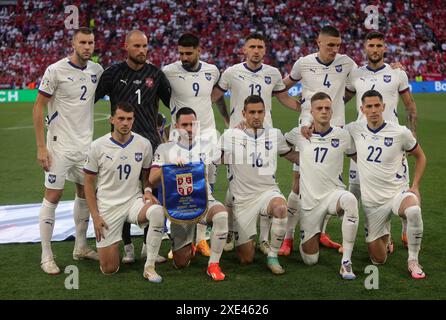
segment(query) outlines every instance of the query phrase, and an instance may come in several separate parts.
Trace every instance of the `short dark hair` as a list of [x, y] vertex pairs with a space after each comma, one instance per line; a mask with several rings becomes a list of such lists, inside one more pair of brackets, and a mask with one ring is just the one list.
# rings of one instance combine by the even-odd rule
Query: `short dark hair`
[[188, 115], [193, 114], [196, 118], [196, 114], [195, 112], [192, 108], [188, 107], [184, 107], [180, 109], [179, 109], [177, 113], [176, 114], [176, 121], [178, 122], [179, 119], [181, 115]]
[[332, 101], [331, 97], [326, 93], [324, 92], [316, 92], [311, 98], [310, 102], [311, 104], [315, 101], [320, 100], [330, 99], [328, 100]]
[[333, 37], [341, 37], [339, 30], [332, 26], [328, 25], [326, 26], [325, 26], [320, 30], [319, 35], [325, 35]]
[[90, 28], [86, 27], [79, 27], [77, 30], [76, 28], [73, 35], [73, 39], [75, 38], [78, 33], [87, 34], [85, 35], [93, 34], [93, 32]]
[[125, 112], [129, 112], [127, 113], [133, 112], [133, 113], [135, 112], [135, 108], [129, 103], [122, 101], [120, 102], [118, 102], [115, 106], [115, 108], [112, 108], [112, 114], [110, 115], [114, 116], [115, 115], [117, 110], [119, 109]]
[[178, 41], [178, 45], [181, 46], [186, 47], [190, 47], [197, 48], [199, 45], [199, 38], [195, 35], [191, 33], [186, 33], [182, 35], [181, 35]]
[[361, 98], [361, 102], [364, 103], [365, 99], [365, 98], [372, 97], [379, 97], [380, 101], [383, 102], [383, 98], [379, 91], [373, 90], [368, 90], [363, 94]]
[[246, 112], [246, 108], [248, 104], [251, 104], [262, 103], [264, 107], [265, 106], [264, 101], [261, 96], [257, 95], [249, 95], [244, 101], [244, 109]]
[[376, 31], [371, 31], [366, 35], [365, 40], [369, 40], [374, 39], [384, 40], [385, 39], [385, 35], [383, 33]]
[[252, 39], [260, 40], [266, 43], [266, 37], [259, 33], [252, 33], [245, 38], [245, 43]]

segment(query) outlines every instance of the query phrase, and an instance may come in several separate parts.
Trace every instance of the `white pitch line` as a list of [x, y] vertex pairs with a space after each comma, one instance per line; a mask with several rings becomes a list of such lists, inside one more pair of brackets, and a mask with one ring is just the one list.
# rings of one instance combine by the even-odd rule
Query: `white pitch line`
[[[101, 113], [96, 113], [93, 115], [98, 116], [102, 116], [99, 118], [94, 119], [94, 123], [95, 122], [101, 121], [109, 119], [110, 115], [109, 114]], [[30, 129], [35, 127], [33, 126], [13, 126], [15, 127], [0, 128], [3, 130], [13, 130]]]

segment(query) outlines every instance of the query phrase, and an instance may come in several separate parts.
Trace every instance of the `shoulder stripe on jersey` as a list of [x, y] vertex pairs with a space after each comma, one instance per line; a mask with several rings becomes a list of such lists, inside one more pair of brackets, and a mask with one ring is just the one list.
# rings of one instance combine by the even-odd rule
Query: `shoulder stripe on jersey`
[[131, 135], [131, 136], [127, 142], [123, 144], [122, 144], [114, 139], [113, 137], [110, 137], [110, 141], [119, 146], [122, 148], [124, 148], [130, 144], [133, 140], [134, 139], [134, 135]]
[[415, 150], [418, 145], [418, 143], [416, 143], [414, 147], [409, 150], [406, 150], [406, 152], [411, 152]]
[[58, 115], [58, 111], [56, 111], [56, 112], [52, 114], [52, 115], [48, 120], [47, 124], [49, 125]]
[[406, 93], [406, 92], [410, 92], [410, 87], [408, 87], [400, 91], [399, 92], [400, 95]]
[[83, 168], [83, 171], [87, 174], [93, 175], [97, 175], [97, 172], [94, 172], [89, 170], [85, 168]]
[[38, 92], [44, 96], [48, 98], [51, 98], [52, 96], [52, 95], [46, 92], [39, 89]]

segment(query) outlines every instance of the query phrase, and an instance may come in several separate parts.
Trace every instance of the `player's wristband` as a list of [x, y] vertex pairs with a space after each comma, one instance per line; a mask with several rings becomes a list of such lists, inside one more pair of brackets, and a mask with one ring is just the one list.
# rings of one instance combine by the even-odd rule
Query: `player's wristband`
[[144, 190], [144, 192], [148, 192], [152, 193], [152, 188], [148, 187], [147, 186]]

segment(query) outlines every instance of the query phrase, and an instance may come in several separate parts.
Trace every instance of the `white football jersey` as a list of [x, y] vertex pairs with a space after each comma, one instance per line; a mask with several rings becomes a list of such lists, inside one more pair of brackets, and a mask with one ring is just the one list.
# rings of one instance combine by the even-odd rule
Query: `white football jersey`
[[302, 208], [306, 210], [310, 210], [316, 207], [320, 202], [328, 197], [330, 193], [338, 189], [345, 189], [342, 177], [344, 158], [345, 154], [350, 147], [350, 143], [351, 139], [348, 131], [339, 127], [331, 127], [327, 132], [323, 133], [314, 132], [309, 140], [302, 136], [300, 126], [285, 134], [285, 139], [291, 144], [296, 146], [296, 151], [299, 151], [300, 181], [300, 195]]
[[[170, 141], [159, 145], [156, 150], [153, 158], [152, 167], [161, 167], [166, 164], [176, 164], [180, 159], [182, 163], [203, 162], [206, 166], [206, 176], [208, 173], [208, 165], [214, 161], [214, 157], [217, 151], [215, 144], [206, 142], [208, 141], [201, 142], [197, 140], [191, 147], [184, 145], [177, 141]], [[212, 192], [208, 180], [207, 186], [209, 196]]]
[[170, 107], [172, 119], [172, 128], [175, 122], [175, 117], [178, 110], [184, 107], [192, 108], [196, 112], [198, 121], [200, 122], [200, 131], [216, 131], [214, 114], [212, 106], [211, 95], [214, 86], [217, 84], [220, 74], [216, 66], [202, 61], [199, 62], [199, 67], [197, 71], [188, 71], [182, 67], [181, 60], [164, 67], [162, 70], [168, 79], [171, 86], [171, 92]]
[[410, 90], [407, 74], [402, 69], [392, 69], [390, 65], [384, 64], [382, 67], [375, 70], [370, 68], [369, 66], [363, 66], [352, 71], [348, 79], [346, 86], [348, 90], [356, 93], [356, 103], [358, 115], [358, 120], [367, 120], [361, 111], [360, 106], [362, 105], [361, 98], [364, 93], [369, 90], [377, 90], [383, 97], [383, 101], [385, 104], [385, 109], [383, 115], [384, 120], [399, 123], [398, 119], [397, 110], [399, 95], [404, 93]]
[[403, 126], [390, 122], [385, 122], [381, 127], [374, 130], [370, 129], [365, 121], [357, 121], [349, 124], [346, 127], [353, 139], [352, 148], [349, 152], [350, 154], [357, 153], [357, 163], [360, 174], [360, 179], [361, 199], [364, 205], [368, 207], [375, 207], [384, 204], [406, 188], [408, 183], [407, 170], [403, 161], [406, 152], [410, 152], [416, 148], [417, 142], [410, 130]]
[[235, 202], [242, 202], [249, 199], [265, 191], [278, 188], [275, 178], [277, 163], [277, 156], [286, 154], [292, 150], [285, 140], [280, 130], [273, 128], [260, 129], [255, 135], [252, 130], [228, 129], [221, 137], [220, 147], [224, 155], [224, 163], [229, 165], [229, 169], [230, 175], [228, 179], [230, 183], [229, 187]]
[[124, 145], [112, 138], [111, 132], [92, 142], [84, 169], [85, 173], [97, 174], [97, 194], [96, 194], [99, 211], [107, 211], [110, 207], [122, 205], [139, 195], [142, 195], [140, 177], [142, 169], [149, 169], [152, 161], [152, 147], [149, 140], [133, 132], [130, 139]]
[[64, 58], [49, 66], [46, 70], [39, 86], [39, 92], [45, 96], [49, 97], [47, 122], [48, 126], [47, 139], [55, 149], [62, 151], [87, 151], [93, 137], [93, 111], [96, 88], [103, 71], [103, 69], [99, 64], [89, 61], [84, 69], [72, 64], [69, 58]]
[[214, 155], [216, 152], [216, 147], [210, 143], [206, 141], [202, 142], [198, 140], [193, 143], [191, 147], [182, 144], [178, 141], [170, 141], [159, 145], [154, 154], [152, 166], [159, 167], [165, 164], [177, 164], [179, 159], [183, 163], [198, 162], [202, 162], [207, 165], [212, 163], [214, 159]]
[[244, 105], [244, 100], [251, 95], [258, 95], [263, 98], [265, 105], [265, 126], [272, 127], [272, 97], [274, 93], [285, 91], [286, 89], [280, 72], [277, 68], [264, 64], [256, 70], [251, 70], [246, 63], [241, 63], [230, 67], [224, 71], [217, 85], [224, 91], [230, 90], [231, 94], [230, 99], [230, 128], [237, 126], [244, 118], [242, 112]]
[[311, 107], [310, 101], [312, 96], [318, 92], [323, 92], [329, 95], [332, 99], [333, 117], [332, 115], [331, 125], [336, 126], [341, 126], [345, 125], [345, 111], [344, 96], [347, 78], [351, 71], [358, 66], [349, 56], [342, 54], [337, 54], [333, 62], [327, 65], [320, 60], [317, 53], [314, 53], [298, 59], [293, 66], [289, 76], [294, 81], [301, 81], [302, 85], [302, 110], [300, 118], [300, 123], [304, 125], [308, 125], [312, 118], [310, 113]]

